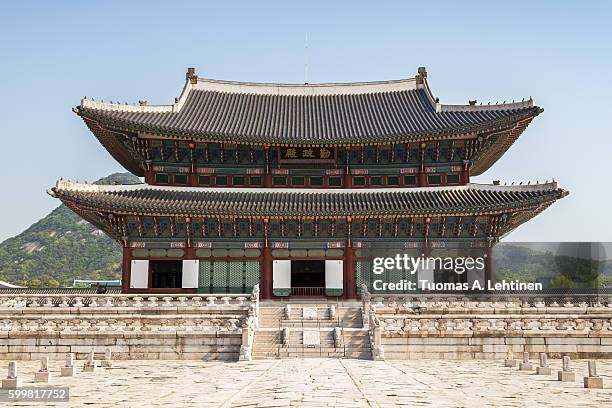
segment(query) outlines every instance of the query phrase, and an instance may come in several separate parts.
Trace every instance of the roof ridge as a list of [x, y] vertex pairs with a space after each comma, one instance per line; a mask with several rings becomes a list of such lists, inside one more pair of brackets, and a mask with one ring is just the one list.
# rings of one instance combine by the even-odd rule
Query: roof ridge
[[194, 90], [231, 93], [280, 96], [285, 95], [307, 96], [367, 94], [421, 89], [415, 78], [375, 81], [348, 82], [328, 83], [263, 83], [222, 80], [203, 78], [198, 77]]
[[557, 181], [538, 184], [522, 185], [505, 185], [470, 183], [465, 185], [445, 186], [377, 188], [356, 189], [334, 188], [301, 188], [297, 189], [281, 188], [207, 187], [163, 186], [142, 183], [136, 184], [102, 185], [73, 182], [61, 179], [56, 182], [56, 186], [49, 191], [52, 196], [57, 191], [102, 192], [114, 192], [136, 190], [154, 190], [178, 192], [208, 192], [241, 194], [248, 193], [282, 193], [305, 194], [340, 194], [344, 193], [353, 194], [398, 193], [408, 192], [412, 193], [442, 191], [482, 190], [493, 191], [551, 191], [559, 189]]

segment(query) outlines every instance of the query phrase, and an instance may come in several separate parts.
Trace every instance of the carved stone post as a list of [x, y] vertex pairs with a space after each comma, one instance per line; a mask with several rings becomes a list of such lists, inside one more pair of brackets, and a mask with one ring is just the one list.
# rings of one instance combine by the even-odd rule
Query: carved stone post
[[539, 367], [536, 368], [536, 374], [539, 375], [550, 375], [552, 372], [551, 368], [548, 366], [546, 353], [540, 353], [539, 356], [540, 362]]
[[18, 378], [17, 369], [17, 361], [10, 361], [8, 367], [8, 373], [7, 378], [2, 380], [2, 389], [16, 389], [21, 387], [22, 383], [21, 378]]
[[39, 371], [35, 373], [35, 382], [39, 382], [46, 383], [50, 381], [51, 375], [48, 369], [48, 357], [45, 356], [40, 359], [40, 369]]
[[596, 361], [592, 360], [588, 362], [588, 376], [584, 378], [584, 388], [592, 388], [603, 389], [603, 378], [597, 374], [596, 365]]
[[562, 363], [562, 370], [558, 372], [558, 381], [565, 382], [572, 382], [576, 381], [575, 373], [570, 369], [570, 357], [568, 356], [563, 356]]
[[72, 353], [67, 353], [66, 356], [66, 361], [65, 366], [61, 368], [61, 376], [64, 377], [70, 377], [74, 376], [75, 372], [74, 359], [74, 354]]

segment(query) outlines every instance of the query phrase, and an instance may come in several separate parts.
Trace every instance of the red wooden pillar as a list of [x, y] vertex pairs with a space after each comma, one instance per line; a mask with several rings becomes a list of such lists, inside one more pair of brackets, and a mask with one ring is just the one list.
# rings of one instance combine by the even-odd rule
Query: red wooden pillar
[[262, 185], [266, 188], [271, 188], [272, 186], [272, 175], [269, 173], [265, 173], [263, 180], [264, 185]]
[[427, 185], [426, 180], [426, 178], [424, 162], [425, 155], [426, 143], [421, 143], [420, 146], [420, 166], [419, 171], [417, 175], [417, 186], [419, 187], [423, 187]]
[[351, 176], [349, 164], [350, 160], [350, 148], [346, 148], [345, 151], [345, 165], [344, 178], [343, 182], [344, 188], [351, 188], [352, 186], [352, 176]]
[[263, 186], [266, 188], [271, 188], [272, 186], [272, 176], [270, 172], [269, 163], [269, 146], [266, 146], [264, 151], [265, 169], [264, 168]]
[[190, 155], [191, 165], [189, 177], [189, 181], [188, 185], [193, 187], [198, 185], [197, 175], [195, 161], [195, 143], [191, 142], [188, 146], [190, 150]]
[[493, 265], [493, 242], [489, 240], [489, 244], [486, 249], [485, 266], [485, 288], [489, 288], [489, 281], [491, 285], [495, 284], [495, 279]]
[[[431, 221], [431, 217], [424, 217], [424, 235], [423, 248], [422, 253], [425, 260], [430, 257], [431, 253], [429, 238], [429, 232]], [[435, 272], [434, 272], [431, 283], [435, 283]], [[422, 289], [423, 293], [428, 293], [431, 292], [427, 289]]]
[[423, 221], [424, 221], [424, 239], [423, 250], [423, 254], [426, 258], [430, 256], [429, 234], [429, 231], [431, 223], [431, 218], [429, 217], [425, 217]]
[[263, 248], [262, 255], [262, 268], [261, 281], [260, 285], [261, 295], [262, 299], [268, 299], [272, 298], [272, 282], [273, 278], [272, 267], [272, 251], [270, 247], [267, 246]]
[[145, 183], [150, 185], [154, 184], [154, 180], [151, 162], [152, 161], [148, 160], [146, 162], [145, 179]]
[[425, 187], [426, 185], [426, 177], [424, 172], [423, 171], [419, 171], [417, 175], [417, 183], [418, 187]]
[[353, 246], [348, 246], [345, 248], [344, 261], [344, 271], [343, 269], [344, 277], [344, 297], [347, 299], [356, 299], [356, 276], [355, 278], [356, 270], [355, 254]]
[[124, 241], [123, 247], [122, 272], [122, 280], [121, 278], [122, 292], [124, 293], [128, 292], [130, 287], [130, 281], [131, 259], [131, 249], [129, 246], [127, 241]]
[[460, 178], [460, 183], [463, 185], [468, 184], [470, 180], [469, 161], [465, 160], [463, 164], [463, 170], [461, 171]]
[[268, 236], [268, 228], [269, 220], [266, 218], [263, 219], [264, 227], [264, 246], [262, 251], [261, 264], [260, 287], [261, 299], [268, 299], [272, 298], [273, 275], [272, 250], [269, 245]]
[[345, 299], [356, 299], [356, 270], [355, 253], [352, 244], [352, 217], [347, 217], [347, 237], [343, 259], [343, 290]]
[[185, 251], [183, 259], [190, 260], [195, 259], [195, 250], [193, 247], [193, 243], [191, 239], [191, 221], [192, 221], [190, 217], [185, 217], [184, 222], [185, 220], [186, 228], [187, 238], [185, 242]]

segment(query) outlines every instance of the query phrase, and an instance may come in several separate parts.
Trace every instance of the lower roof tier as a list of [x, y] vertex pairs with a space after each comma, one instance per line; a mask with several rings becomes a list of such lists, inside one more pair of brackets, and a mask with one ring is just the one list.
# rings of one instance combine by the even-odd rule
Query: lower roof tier
[[146, 184], [109, 186], [73, 183], [61, 180], [48, 193], [75, 209], [103, 214], [156, 215], [160, 216], [259, 217], [377, 217], [499, 214], [509, 212], [543, 209], [569, 193], [558, 187], [556, 182], [524, 186], [510, 186], [471, 184], [447, 187], [372, 189], [368, 190], [334, 189], [302, 189], [298, 191], [286, 189], [260, 189], [175, 187], [151, 186]]

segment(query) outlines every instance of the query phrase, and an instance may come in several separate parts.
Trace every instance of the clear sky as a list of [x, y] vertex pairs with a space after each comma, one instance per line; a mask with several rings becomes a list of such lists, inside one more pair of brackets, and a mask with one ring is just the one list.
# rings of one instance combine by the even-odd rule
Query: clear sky
[[492, 102], [533, 97], [545, 110], [501, 159], [475, 182], [556, 180], [572, 193], [508, 236], [512, 240], [549, 241], [612, 241], [611, 189], [612, 117], [612, 1], [411, 2], [306, 1], [184, 2], [173, 1], [35, 2], [3, 2], [0, 8], [0, 130], [3, 174], [0, 207], [0, 240], [17, 234], [59, 204], [45, 193], [60, 178], [91, 181], [121, 169], [71, 109], [84, 97], [133, 103], [142, 98], [150, 103], [172, 103], [183, 85], [186, 67], [195, 67], [200, 76], [218, 79], [270, 82], [304, 82], [307, 63], [308, 82], [341, 82], [396, 79], [414, 76], [418, 66], [427, 66], [429, 83], [442, 103], [466, 103], [470, 99]]

